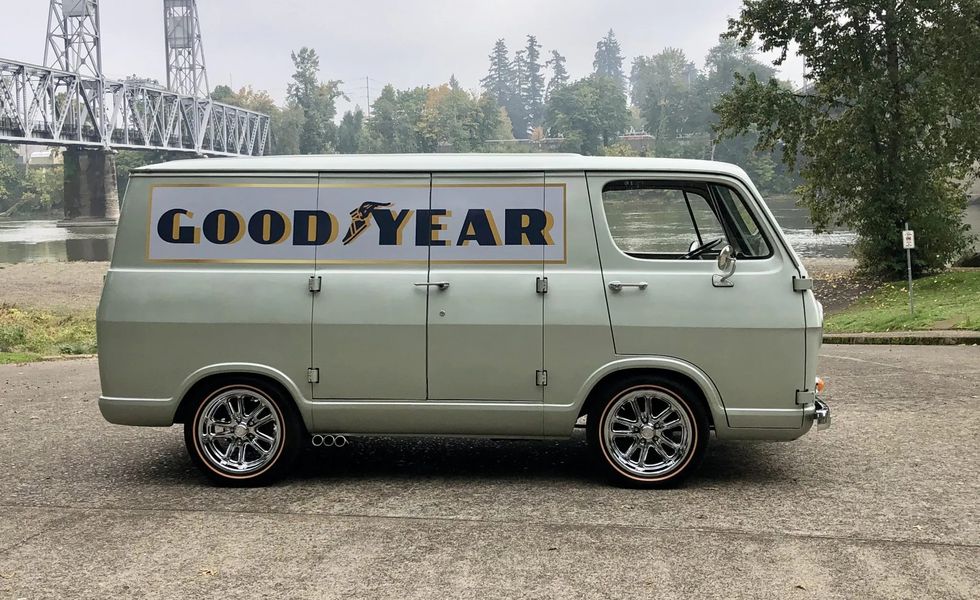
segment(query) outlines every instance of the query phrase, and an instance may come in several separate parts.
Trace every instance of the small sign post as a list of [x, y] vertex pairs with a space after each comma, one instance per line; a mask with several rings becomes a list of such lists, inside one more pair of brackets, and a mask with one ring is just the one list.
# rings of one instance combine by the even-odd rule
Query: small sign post
[[907, 257], [908, 288], [909, 298], [910, 316], [914, 316], [914, 304], [912, 284], [911, 250], [915, 248], [915, 242], [914, 231], [909, 229], [907, 221], [905, 227], [902, 233], [903, 247], [906, 251]]

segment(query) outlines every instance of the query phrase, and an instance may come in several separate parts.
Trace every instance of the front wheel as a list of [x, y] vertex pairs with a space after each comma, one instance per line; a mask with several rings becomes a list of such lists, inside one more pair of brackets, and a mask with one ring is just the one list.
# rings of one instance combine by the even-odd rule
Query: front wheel
[[709, 428], [705, 410], [696, 392], [688, 386], [662, 377], [650, 375], [629, 377], [599, 391], [600, 396], [593, 405], [587, 420], [589, 445], [598, 463], [614, 483], [631, 487], [657, 488], [675, 486], [701, 462], [706, 450]]
[[292, 402], [277, 389], [261, 379], [249, 377], [242, 377], [225, 381], [209, 390], [197, 403], [190, 419], [184, 425], [185, 442], [191, 459], [211, 480], [221, 485], [242, 486], [256, 486], [268, 484], [280, 478], [288, 471], [301, 446], [303, 426]]

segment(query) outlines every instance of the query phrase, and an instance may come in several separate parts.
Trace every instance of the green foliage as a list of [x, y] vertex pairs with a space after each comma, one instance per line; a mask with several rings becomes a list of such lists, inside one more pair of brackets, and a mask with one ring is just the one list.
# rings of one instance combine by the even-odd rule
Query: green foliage
[[63, 170], [62, 166], [48, 167], [36, 167], [26, 168], [18, 163], [17, 154], [8, 146], [0, 145], [0, 214], [11, 216], [30, 214], [48, 214], [63, 206], [64, 191], [63, 180]]
[[389, 84], [385, 86], [379, 96], [372, 105], [372, 116], [365, 126], [364, 150], [370, 152], [393, 153], [425, 152], [425, 143], [420, 131], [420, 124], [427, 96], [426, 88], [419, 87], [408, 90], [397, 90]]
[[626, 96], [620, 84], [614, 79], [606, 76], [593, 75], [568, 85], [556, 91], [550, 100], [547, 124], [552, 134], [565, 136], [565, 149], [588, 154], [599, 154], [602, 146], [610, 145], [618, 134], [623, 130], [629, 118], [629, 113], [626, 107]]
[[550, 99], [553, 93], [558, 89], [567, 85], [569, 81], [569, 77], [566, 66], [566, 58], [556, 50], [552, 50], [551, 57], [546, 63], [546, 67], [551, 69], [552, 75], [548, 82], [545, 94], [545, 100]]
[[914, 281], [915, 313], [913, 317], [909, 315], [907, 284], [897, 282], [885, 284], [844, 311], [828, 317], [825, 324], [826, 330], [834, 333], [950, 329], [980, 330], [980, 271], [955, 271]]
[[538, 127], [543, 123], [544, 115], [544, 80], [543, 67], [540, 61], [540, 45], [534, 35], [528, 35], [525, 50], [523, 80], [524, 84], [521, 89], [521, 98], [529, 126]]
[[304, 117], [298, 144], [300, 154], [314, 154], [331, 152], [336, 145], [336, 126], [333, 121], [336, 114], [336, 98], [344, 96], [338, 87], [342, 82], [335, 80], [319, 82], [319, 58], [315, 50], [304, 47], [291, 55], [296, 70], [292, 77], [293, 81], [287, 88], [287, 98], [291, 104], [302, 109]]
[[22, 309], [7, 305], [0, 305], [0, 353], [16, 353], [46, 356], [62, 354], [91, 354], [96, 352], [95, 315], [63, 314], [31, 309]]
[[11, 147], [4, 145], [0, 145], [0, 214], [10, 209], [14, 203], [20, 201], [24, 184], [23, 167], [18, 165], [16, 155]]
[[157, 151], [141, 151], [121, 150], [116, 155], [117, 186], [119, 197], [123, 198], [128, 185], [131, 171], [143, 166], [187, 158], [186, 154]]
[[975, 94], [980, 84], [980, 4], [939, 0], [841, 0], [823, 3], [782, 0], [748, 0], [738, 18], [730, 21], [728, 35], [745, 45], [758, 38], [764, 50], [778, 50], [783, 58], [791, 46], [807, 60], [809, 84], [799, 92], [753, 74], [736, 76], [735, 88], [716, 106], [721, 118], [720, 130], [727, 135], [758, 131], [760, 150], [785, 145], [784, 159], [789, 166], [798, 165], [806, 183], [799, 189], [818, 229], [840, 224], [852, 228], [860, 235], [856, 250], [862, 270], [895, 279], [903, 275], [905, 260], [899, 237], [905, 220], [917, 231], [918, 250], [913, 254], [916, 273], [940, 270], [966, 249], [969, 237], [961, 221], [966, 198], [961, 182], [974, 172], [980, 153], [980, 117]]
[[680, 134], [704, 130], [690, 127], [687, 122], [690, 117], [697, 116], [697, 94], [693, 93], [697, 83], [697, 70], [681, 50], [674, 48], [667, 48], [652, 57], [639, 57], [634, 60], [630, 77], [633, 103], [640, 106], [642, 114], [647, 124], [648, 131], [660, 141], [676, 137]]
[[355, 112], [346, 111], [338, 127], [337, 142], [337, 148], [339, 152], [351, 154], [358, 152], [362, 135], [364, 116], [363, 112], [358, 108]]

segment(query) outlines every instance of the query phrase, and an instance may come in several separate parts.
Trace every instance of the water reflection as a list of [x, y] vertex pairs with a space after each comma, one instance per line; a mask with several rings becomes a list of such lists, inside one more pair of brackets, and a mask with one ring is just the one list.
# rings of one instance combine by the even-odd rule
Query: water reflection
[[110, 260], [115, 234], [115, 227], [57, 227], [57, 220], [0, 221], [0, 263], [43, 262], [105, 261]]

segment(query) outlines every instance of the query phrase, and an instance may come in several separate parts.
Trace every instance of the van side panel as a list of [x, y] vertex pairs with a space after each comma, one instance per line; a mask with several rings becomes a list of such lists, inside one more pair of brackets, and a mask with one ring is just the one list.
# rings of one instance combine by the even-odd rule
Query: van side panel
[[566, 193], [566, 236], [568, 241], [567, 260], [565, 264], [545, 264], [545, 275], [548, 280], [548, 292], [545, 296], [545, 368], [548, 372], [548, 384], [545, 388], [544, 430], [546, 435], [568, 435], [578, 416], [577, 400], [586, 381], [591, 374], [616, 359], [609, 322], [585, 174], [546, 173], [546, 183], [564, 185]]
[[[155, 188], [180, 186], [194, 191], [205, 205], [212, 189], [263, 186], [261, 192], [228, 193], [213, 207], [235, 210], [235, 197], [251, 194], [269, 194], [268, 205], [276, 206], [277, 185], [301, 190], [303, 201], [311, 211], [316, 207], [316, 177], [215, 178], [134, 176], [123, 204], [113, 256], [98, 312], [99, 359], [103, 398], [100, 405], [109, 421], [148, 425], [171, 425], [182, 393], [198, 379], [213, 371], [246, 371], [266, 373], [293, 390], [301, 391], [300, 409], [309, 424], [307, 372], [311, 350], [310, 325], [312, 298], [307, 285], [313, 270], [311, 246], [309, 262], [229, 263], [216, 259], [198, 261], [149, 259], [148, 236], [157, 232], [148, 211]], [[178, 224], [198, 227], [205, 216], [196, 210], [193, 218], [186, 214]], [[125, 399], [143, 399], [127, 406]]]

